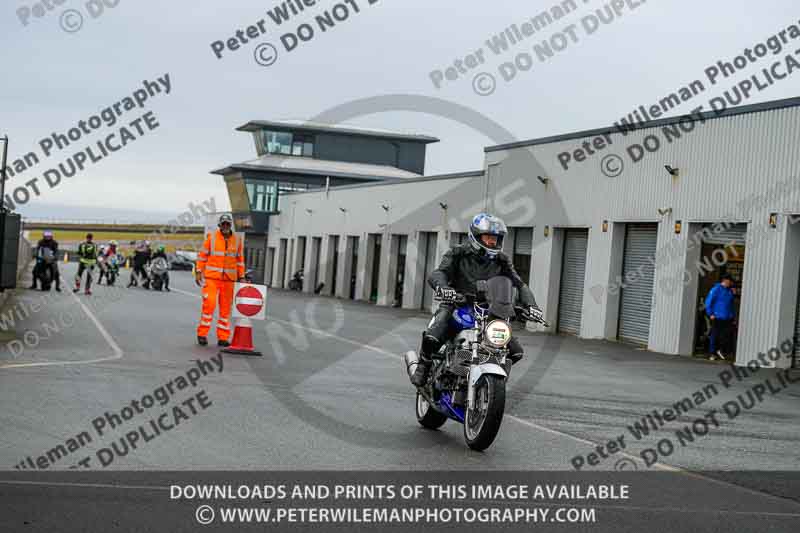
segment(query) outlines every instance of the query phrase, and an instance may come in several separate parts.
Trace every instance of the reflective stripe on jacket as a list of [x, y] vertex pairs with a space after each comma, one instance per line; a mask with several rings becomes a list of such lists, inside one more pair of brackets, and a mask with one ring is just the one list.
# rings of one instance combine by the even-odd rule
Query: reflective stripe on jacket
[[233, 232], [226, 240], [221, 230], [217, 229], [207, 237], [198, 255], [196, 266], [197, 271], [202, 272], [206, 278], [211, 279], [234, 281], [244, 277], [245, 267], [242, 249], [242, 241]]
[[88, 242], [84, 242], [79, 245], [78, 250], [79, 262], [88, 265], [92, 265], [96, 264], [97, 254], [97, 246], [93, 243]]

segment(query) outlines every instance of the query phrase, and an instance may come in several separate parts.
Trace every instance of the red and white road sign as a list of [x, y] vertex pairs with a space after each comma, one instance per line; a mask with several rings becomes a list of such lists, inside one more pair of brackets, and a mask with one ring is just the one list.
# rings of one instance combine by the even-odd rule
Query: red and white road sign
[[266, 286], [241, 283], [236, 283], [234, 289], [233, 318], [245, 318], [261, 320], [265, 319]]

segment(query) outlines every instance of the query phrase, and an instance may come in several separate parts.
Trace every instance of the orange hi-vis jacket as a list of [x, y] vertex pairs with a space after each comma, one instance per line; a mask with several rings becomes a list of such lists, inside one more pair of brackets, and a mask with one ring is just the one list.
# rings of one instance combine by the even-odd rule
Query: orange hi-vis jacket
[[202, 273], [206, 279], [229, 281], [237, 281], [245, 276], [245, 266], [242, 248], [242, 242], [233, 231], [227, 240], [219, 229], [215, 229], [206, 239], [198, 255], [196, 266], [197, 271]]

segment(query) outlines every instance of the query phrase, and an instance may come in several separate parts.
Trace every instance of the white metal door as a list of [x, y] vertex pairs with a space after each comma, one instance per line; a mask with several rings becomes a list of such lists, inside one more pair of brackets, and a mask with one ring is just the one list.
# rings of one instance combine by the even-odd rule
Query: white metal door
[[580, 333], [586, 262], [588, 243], [588, 230], [566, 230], [563, 254], [561, 278], [561, 285], [559, 297], [558, 326], [559, 331], [576, 335]]
[[622, 277], [624, 285], [621, 292], [618, 337], [621, 340], [647, 346], [648, 342], [653, 299], [653, 293], [655, 273], [654, 261], [657, 248], [658, 224], [627, 224], [626, 229], [625, 248], [624, 252]]
[[426, 311], [430, 310], [433, 302], [433, 291], [428, 284], [427, 280], [430, 274], [437, 268], [436, 259], [438, 234], [434, 232], [420, 232], [420, 250], [424, 250], [423, 259], [423, 287], [422, 310]]

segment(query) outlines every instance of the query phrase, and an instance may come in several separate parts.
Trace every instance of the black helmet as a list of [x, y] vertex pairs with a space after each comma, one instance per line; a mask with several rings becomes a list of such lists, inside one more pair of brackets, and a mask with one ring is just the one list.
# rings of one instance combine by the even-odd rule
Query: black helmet
[[[507, 232], [506, 224], [499, 218], [485, 213], [481, 213], [474, 217], [470, 225], [469, 232], [469, 241], [472, 246], [479, 254], [494, 258], [503, 248], [504, 239]], [[484, 235], [492, 235], [498, 238], [495, 246], [491, 247], [482, 242], [481, 237]]]

